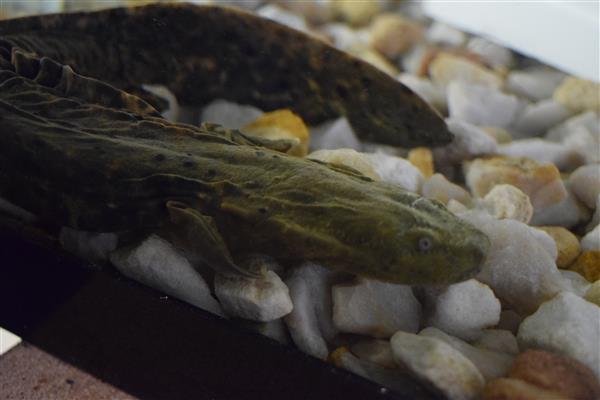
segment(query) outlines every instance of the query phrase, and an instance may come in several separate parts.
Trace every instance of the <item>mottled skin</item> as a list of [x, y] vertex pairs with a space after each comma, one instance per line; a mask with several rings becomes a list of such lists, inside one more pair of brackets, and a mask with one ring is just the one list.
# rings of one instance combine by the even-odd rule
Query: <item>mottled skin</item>
[[[267, 254], [287, 263], [310, 260], [354, 274], [394, 282], [417, 284], [453, 282], [468, 278], [476, 273], [488, 249], [488, 240], [480, 231], [456, 218], [438, 203], [407, 192], [393, 185], [373, 181], [349, 169], [286, 155], [286, 141], [275, 142], [263, 141], [210, 125], [198, 127], [165, 121], [149, 104], [134, 96], [97, 80], [74, 73], [72, 69], [31, 51], [57, 55], [49, 42], [44, 49], [26, 45], [29, 37], [25, 34], [7, 37], [2, 35], [8, 25], [0, 24], [0, 196], [56, 224], [91, 231], [151, 230], [167, 227], [178, 232], [180, 241], [198, 249], [205, 261], [226, 273], [241, 272], [235, 260], [247, 253]], [[164, 7], [164, 13], [190, 11], [194, 15], [220, 15], [216, 8]], [[357, 110], [360, 119], [376, 125], [372, 117]], [[129, 13], [122, 10], [98, 13], [103, 18], [112, 13]], [[94, 18], [85, 15], [83, 25], [87, 27]], [[158, 13], [163, 7], [147, 7], [148, 12]], [[137, 9], [132, 15], [134, 20], [145, 13]], [[26, 20], [44, 24], [44, 18]], [[126, 64], [121, 69], [134, 76]], [[61, 21], [61, 17], [49, 17], [49, 21]], [[32, 41], [38, 42], [42, 36], [34, 35]], [[227, 18], [238, 13], [225, 11]]]
[[104, 81], [125, 90], [139, 92], [140, 83], [165, 84], [183, 105], [201, 105], [215, 98], [226, 98], [241, 103], [254, 104], [264, 110], [291, 108], [309, 122], [315, 122], [342, 114], [347, 116], [359, 135], [368, 140], [408, 147], [449, 143], [452, 137], [443, 122], [427, 104], [401, 83], [370, 65], [335, 49], [321, 41], [273, 22], [239, 10], [209, 6], [194, 6], [182, 4], [110, 9], [98, 12], [24, 18], [0, 22], [0, 37], [14, 45], [71, 66], [78, 73]]

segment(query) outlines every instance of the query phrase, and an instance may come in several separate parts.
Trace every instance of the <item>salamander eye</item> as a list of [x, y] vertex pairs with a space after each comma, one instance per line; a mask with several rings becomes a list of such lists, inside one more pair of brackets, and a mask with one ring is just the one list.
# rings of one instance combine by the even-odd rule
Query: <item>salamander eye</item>
[[431, 250], [433, 246], [433, 241], [430, 237], [426, 236], [422, 236], [424, 237], [419, 238], [417, 244], [419, 251], [425, 252]]

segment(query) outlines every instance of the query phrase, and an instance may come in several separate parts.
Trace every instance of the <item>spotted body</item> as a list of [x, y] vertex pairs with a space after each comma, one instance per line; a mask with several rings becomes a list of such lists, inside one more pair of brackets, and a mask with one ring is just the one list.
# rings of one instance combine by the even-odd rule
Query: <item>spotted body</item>
[[[144, 57], [148, 44], [138, 43], [141, 60], [120, 59], [121, 76], [112, 70], [114, 62], [109, 61], [105, 71], [86, 58], [97, 56], [115, 57], [114, 49], [104, 48], [101, 55], [77, 46], [71, 51], [72, 41], [59, 42], [52, 40], [68, 26], [85, 30], [107, 19], [122, 16], [117, 25], [137, 27], [140, 18], [149, 18], [151, 31], [155, 25], [174, 27], [173, 14], [186, 26], [186, 20], [205, 13], [219, 15], [219, 8], [153, 6], [135, 10], [120, 10], [72, 16], [52, 16], [0, 23], [0, 196], [55, 224], [95, 232], [177, 228], [183, 243], [198, 247], [206, 262], [240, 272], [236, 260], [247, 253], [267, 254], [288, 265], [305, 259], [358, 275], [400, 283], [446, 283], [462, 280], [476, 273], [490, 245], [484, 234], [453, 216], [440, 204], [386, 183], [375, 182], [350, 169], [286, 155], [287, 142], [261, 140], [208, 124], [198, 127], [166, 121], [149, 103], [118, 88], [146, 82], [147, 72], [137, 70], [159, 65]], [[304, 87], [306, 99], [297, 107], [309, 109], [311, 95], [317, 105], [328, 103], [319, 118], [333, 110], [355, 116], [350, 119], [368, 131], [389, 120], [370, 111], [353, 110], [344, 96], [328, 99]], [[423, 119], [443, 128], [443, 123], [423, 108], [412, 122], [428, 134], [417, 139], [387, 126], [384, 137], [394, 131], [399, 140], [412, 144], [445, 139], [444, 134], [429, 130]], [[345, 62], [357, 65], [363, 79], [387, 82], [379, 73], [346, 55], [336, 55]], [[420, 100], [405, 89], [393, 94], [385, 89], [382, 98], [389, 94], [391, 101], [407, 96], [418, 105]], [[170, 86], [179, 97], [197, 102], [186, 94], [186, 85], [176, 83]], [[175, 74], [175, 81], [193, 81], [196, 73]], [[60, 27], [45, 36], [31, 27]], [[233, 11], [223, 11], [228, 17], [256, 19]], [[299, 55], [310, 52], [311, 40], [301, 37], [308, 44], [297, 51]], [[270, 93], [284, 97], [278, 90], [262, 91], [262, 100]], [[234, 42], [245, 42], [240, 36], [231, 36]], [[264, 101], [274, 106], [286, 103]], [[270, 23], [261, 29], [275, 29]], [[261, 87], [260, 80], [249, 80]]]

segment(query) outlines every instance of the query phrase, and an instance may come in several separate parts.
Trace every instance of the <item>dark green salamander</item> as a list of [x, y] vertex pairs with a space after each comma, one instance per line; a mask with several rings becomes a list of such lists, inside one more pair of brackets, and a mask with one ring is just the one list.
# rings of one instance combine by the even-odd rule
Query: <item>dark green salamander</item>
[[375, 182], [350, 169], [286, 155], [290, 142], [258, 139], [208, 124], [199, 127], [169, 122], [149, 103], [127, 91], [146, 96], [140, 88], [141, 83], [160, 83], [169, 87], [183, 104], [200, 105], [215, 97], [255, 104], [267, 110], [288, 106], [311, 122], [341, 114], [346, 115], [362, 138], [403, 146], [444, 144], [452, 139], [443, 122], [423, 101], [399, 83], [374, 68], [301, 33], [239, 11], [215, 7], [153, 5], [144, 7], [0, 21], [0, 196], [55, 224], [95, 232], [159, 229], [168, 225], [188, 250], [222, 273], [256, 275], [239, 267], [236, 258], [248, 253], [267, 254], [285, 263], [310, 260], [354, 274], [393, 282], [417, 284], [455, 282], [475, 275], [485, 256], [490, 242], [480, 231], [456, 218], [440, 204], [386, 183]]

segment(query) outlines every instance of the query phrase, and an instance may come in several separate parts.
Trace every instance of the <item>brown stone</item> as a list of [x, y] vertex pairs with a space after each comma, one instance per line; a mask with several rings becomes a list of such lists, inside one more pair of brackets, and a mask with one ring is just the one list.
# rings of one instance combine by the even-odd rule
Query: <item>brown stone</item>
[[600, 385], [590, 369], [574, 359], [558, 354], [540, 350], [528, 350], [517, 357], [514, 361], [508, 376], [517, 379], [527, 382], [543, 389], [560, 393], [565, 397], [580, 400], [595, 400], [600, 399]]
[[261, 116], [251, 123], [243, 127], [242, 131], [250, 135], [257, 136], [269, 139], [296, 139], [298, 144], [291, 149], [288, 153], [293, 155], [302, 156], [307, 155], [310, 138], [309, 131], [301, 118], [286, 108], [266, 113]]
[[421, 40], [423, 36], [423, 30], [420, 25], [396, 13], [384, 13], [376, 17], [373, 21], [371, 27], [371, 38], [370, 43], [372, 47], [390, 59], [396, 58], [411, 48], [413, 45]]
[[481, 398], [483, 400], [574, 400], [559, 393], [543, 389], [518, 379], [502, 378], [490, 381], [484, 388]]
[[600, 251], [583, 251], [577, 259], [569, 268], [569, 269], [579, 273], [585, 277], [589, 282], [594, 282], [600, 279]]
[[549, 234], [553, 238], [557, 245], [558, 255], [556, 262], [559, 268], [566, 268], [576, 259], [580, 252], [580, 243], [576, 236], [568, 230], [563, 227], [553, 226], [547, 226], [544, 227], [537, 228]]
[[425, 178], [429, 178], [435, 173], [434, 169], [433, 156], [432, 152], [429, 148], [423, 147], [418, 147], [409, 151], [408, 156], [408, 161], [418, 168]]

